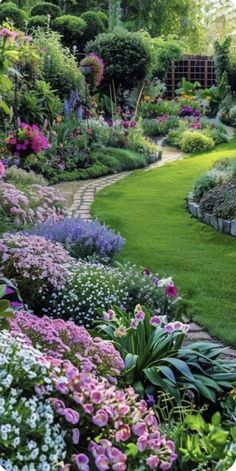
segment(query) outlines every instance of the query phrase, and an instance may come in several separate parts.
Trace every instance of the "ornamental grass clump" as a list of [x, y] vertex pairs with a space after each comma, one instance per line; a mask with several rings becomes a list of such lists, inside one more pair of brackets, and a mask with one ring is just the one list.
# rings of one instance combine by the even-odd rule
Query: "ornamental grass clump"
[[98, 376], [102, 376], [114, 383], [116, 376], [119, 376], [124, 368], [124, 363], [120, 355], [113, 345], [111, 341], [105, 341], [98, 337], [93, 338], [84, 327], [78, 326], [72, 322], [59, 319], [52, 319], [45, 316], [41, 318], [25, 311], [20, 311], [15, 313], [15, 318], [11, 320], [10, 327], [12, 335], [16, 337], [21, 333], [24, 343], [40, 348], [44, 353], [49, 354], [55, 358], [60, 358], [71, 361], [76, 366], [82, 368], [87, 368]]
[[29, 236], [19, 233], [14, 234], [4, 233], [0, 240], [0, 276], [5, 277], [10, 279], [14, 279], [25, 301], [32, 309], [36, 308], [40, 309], [42, 304], [42, 296], [49, 296], [53, 291], [61, 289], [67, 276], [69, 268], [73, 261], [68, 252], [58, 243], [54, 244], [39, 236]]
[[29, 346], [24, 345], [20, 338], [16, 339], [5, 331], [0, 333], [0, 354], [1, 358], [0, 367], [0, 465], [7, 470], [21, 471], [25, 470], [38, 471], [49, 471], [56, 468], [59, 462], [63, 460], [66, 454], [65, 447], [64, 434], [57, 418], [56, 412], [49, 398], [53, 390], [53, 384], [50, 367], [50, 362], [43, 358], [41, 353]]
[[125, 241], [120, 235], [116, 234], [110, 229], [96, 221], [85, 221], [78, 217], [76, 218], [66, 218], [62, 221], [56, 223], [52, 220], [49, 220], [45, 223], [33, 228], [29, 233], [42, 236], [52, 242], [61, 242], [71, 254], [77, 258], [85, 258], [94, 254], [101, 259], [108, 258], [112, 258], [120, 251], [123, 246]]

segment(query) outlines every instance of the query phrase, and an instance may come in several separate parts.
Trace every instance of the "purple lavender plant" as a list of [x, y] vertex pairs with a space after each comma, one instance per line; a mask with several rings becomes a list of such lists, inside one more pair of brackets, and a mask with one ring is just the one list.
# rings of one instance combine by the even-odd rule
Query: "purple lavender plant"
[[187, 105], [184, 105], [180, 110], [178, 114], [181, 118], [188, 116], [191, 116], [196, 118], [200, 118], [201, 114], [199, 111]]
[[85, 258], [92, 255], [97, 255], [100, 259], [111, 258], [121, 250], [125, 242], [123, 238], [97, 221], [85, 221], [79, 218], [66, 218], [62, 221], [55, 223], [51, 220], [50, 220], [31, 229], [29, 234], [39, 235], [53, 242], [59, 242], [63, 244], [70, 253], [76, 257]]

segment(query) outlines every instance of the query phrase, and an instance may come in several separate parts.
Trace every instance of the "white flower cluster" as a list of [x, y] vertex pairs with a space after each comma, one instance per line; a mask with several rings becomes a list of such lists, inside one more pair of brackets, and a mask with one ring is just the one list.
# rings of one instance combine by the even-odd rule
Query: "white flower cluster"
[[[7, 471], [50, 471], [65, 457], [65, 444], [61, 427], [54, 420], [54, 411], [48, 399], [41, 392], [50, 393], [52, 386], [49, 374], [49, 366], [45, 359], [41, 360], [42, 354], [31, 347], [24, 345], [20, 339], [15, 339], [7, 332], [0, 332], [0, 465]], [[35, 391], [40, 390], [40, 395]]]
[[129, 293], [125, 286], [122, 275], [117, 269], [96, 263], [86, 262], [78, 264], [72, 271], [63, 289], [54, 294], [49, 301], [48, 308], [45, 313], [52, 316], [72, 320], [78, 324], [90, 328], [96, 315], [98, 308], [107, 309], [113, 305], [126, 306], [129, 297]]

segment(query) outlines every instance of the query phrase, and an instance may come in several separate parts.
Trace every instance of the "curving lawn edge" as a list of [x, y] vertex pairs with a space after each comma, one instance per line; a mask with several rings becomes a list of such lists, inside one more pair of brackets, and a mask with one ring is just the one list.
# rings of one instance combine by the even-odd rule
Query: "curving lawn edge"
[[123, 261], [128, 259], [143, 266], [147, 266], [159, 273], [173, 276], [188, 304], [188, 314], [212, 333], [229, 344], [236, 345], [236, 239], [217, 232], [213, 229], [197, 220], [192, 219], [186, 209], [186, 195], [191, 190], [194, 180], [208, 169], [217, 158], [236, 156], [236, 137], [230, 143], [219, 146], [211, 152], [187, 157], [183, 160], [171, 163], [152, 171], [138, 171], [116, 184], [98, 193], [92, 207], [92, 214], [118, 231], [126, 238], [127, 243], [120, 257]]

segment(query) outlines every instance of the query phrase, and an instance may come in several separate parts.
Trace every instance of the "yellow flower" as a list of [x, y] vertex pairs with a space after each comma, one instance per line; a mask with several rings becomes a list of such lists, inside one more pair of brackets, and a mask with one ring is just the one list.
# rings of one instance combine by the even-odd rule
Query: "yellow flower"
[[146, 95], [145, 97], [144, 95], [144, 100], [147, 102], [151, 102], [151, 97]]
[[230, 393], [234, 400], [236, 400], [236, 387], [234, 387], [230, 392]]
[[59, 124], [62, 122], [62, 116], [58, 115], [57, 115], [55, 119], [56, 123]]

